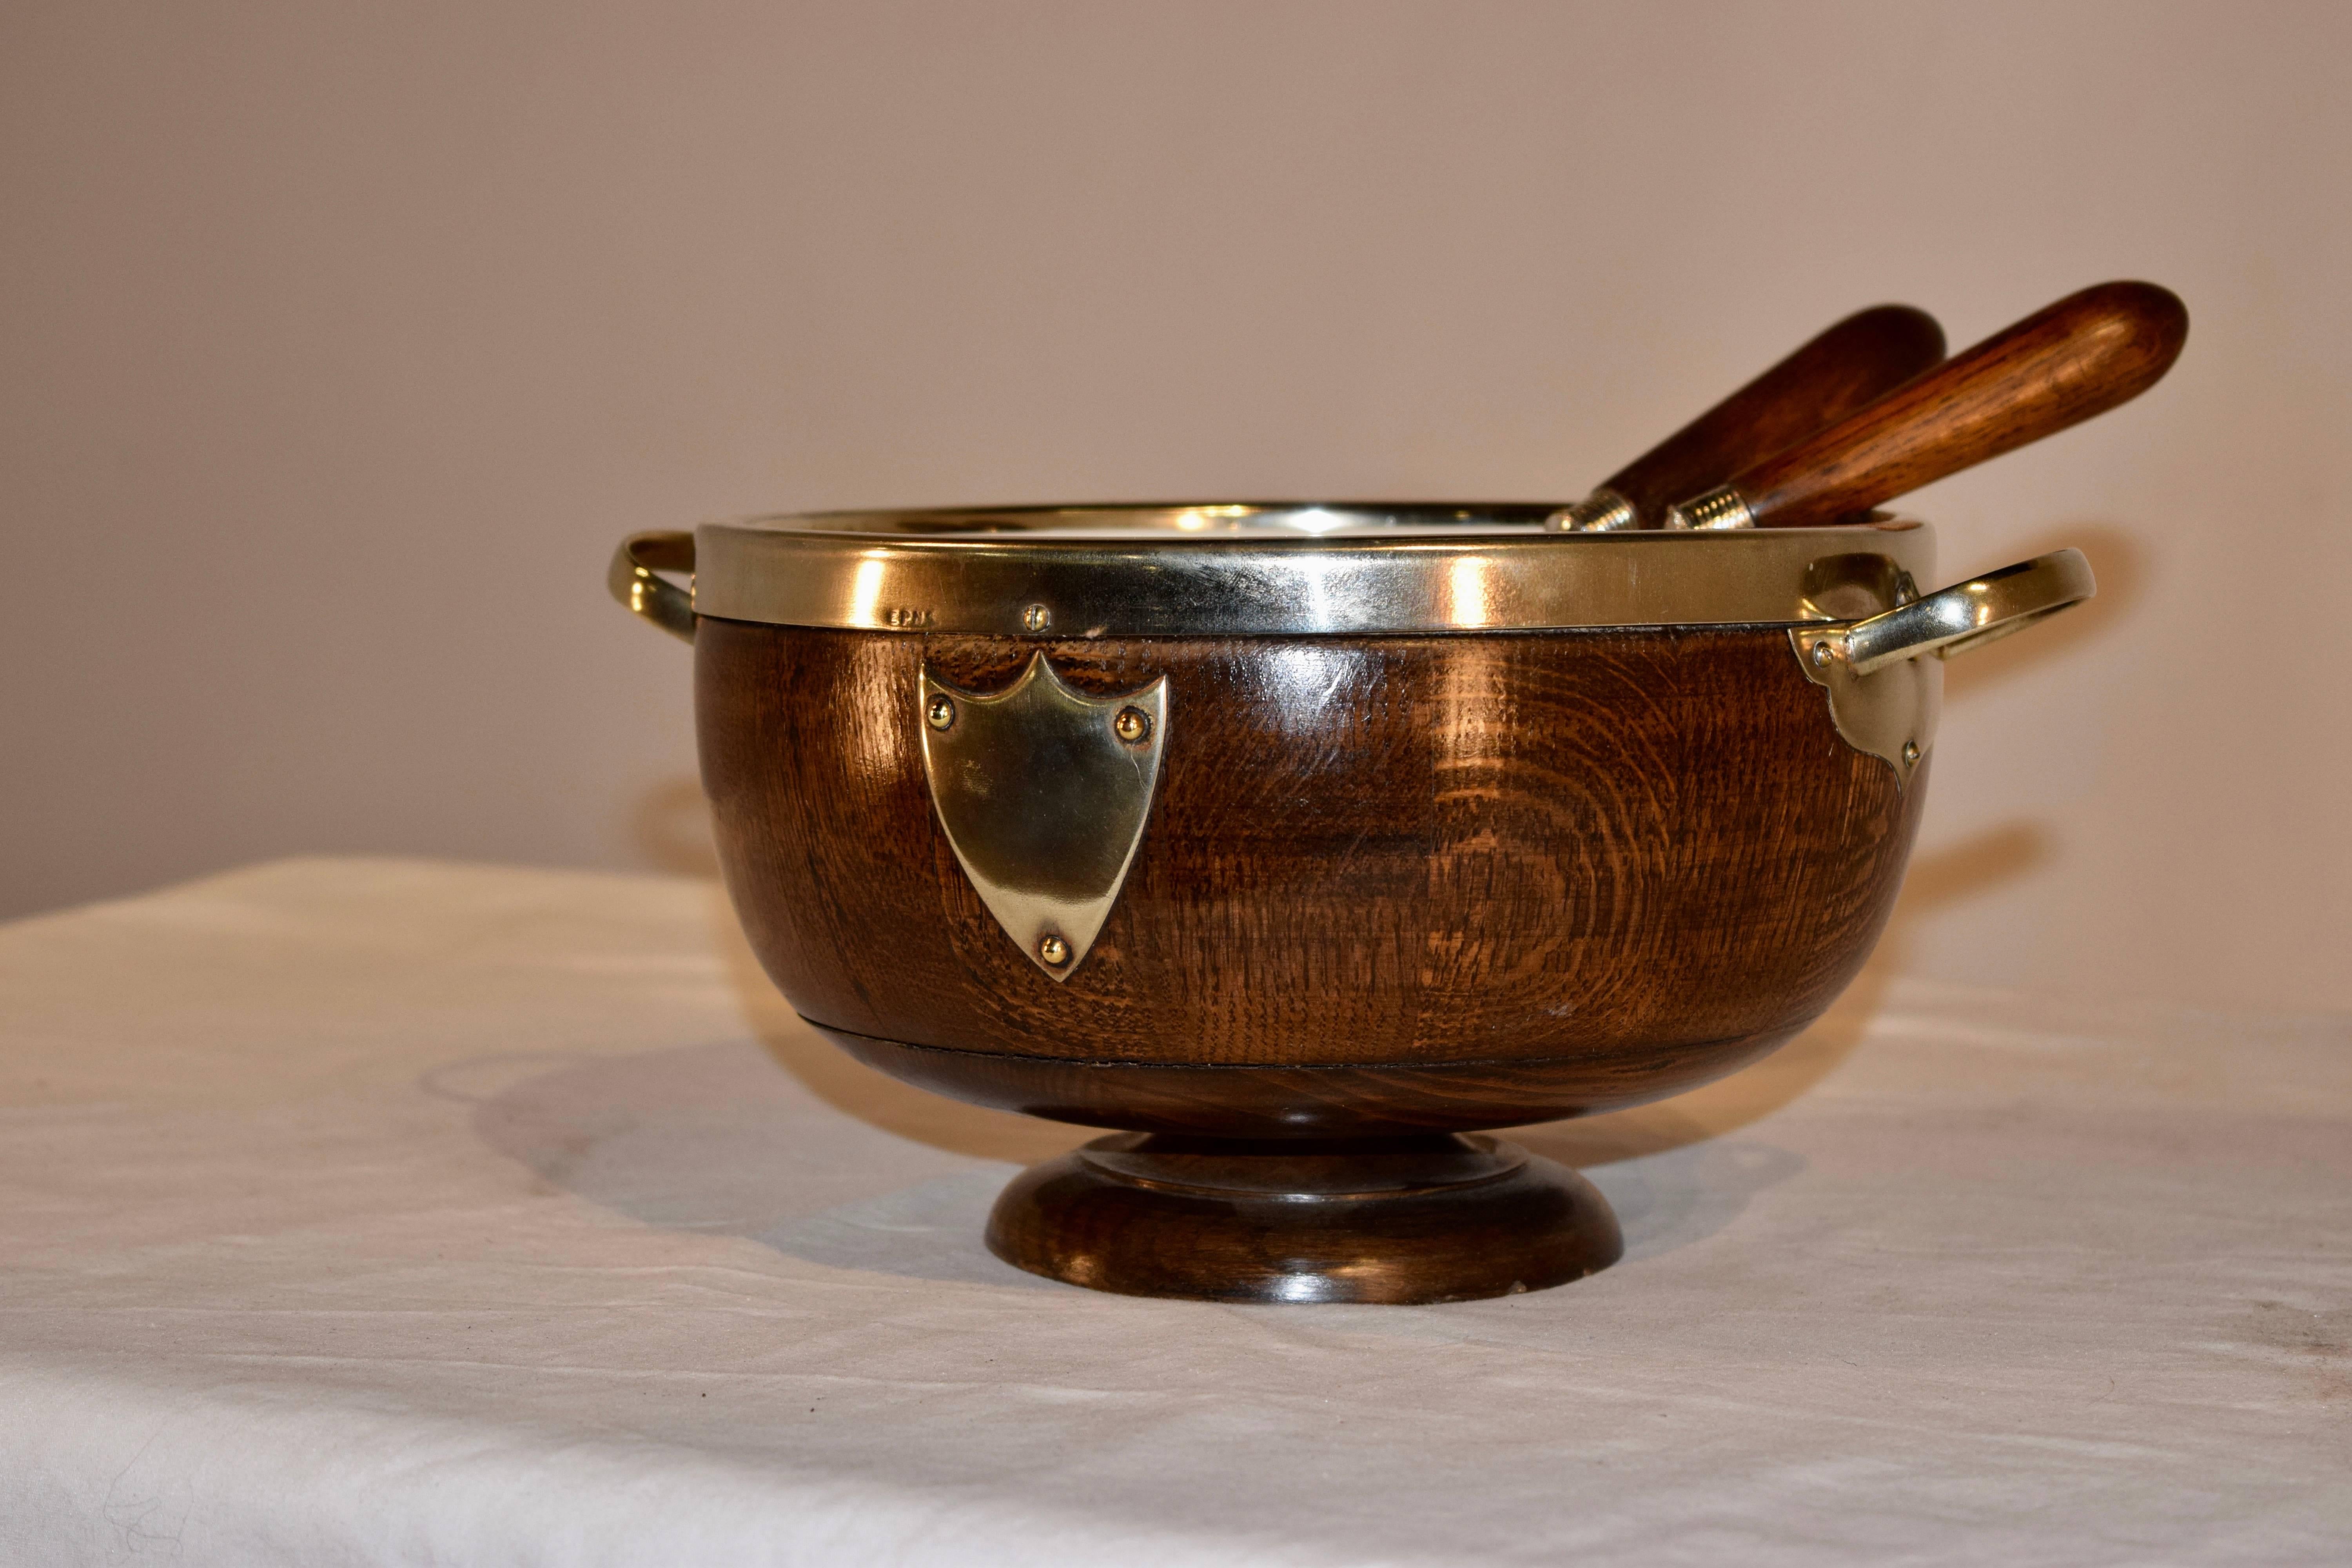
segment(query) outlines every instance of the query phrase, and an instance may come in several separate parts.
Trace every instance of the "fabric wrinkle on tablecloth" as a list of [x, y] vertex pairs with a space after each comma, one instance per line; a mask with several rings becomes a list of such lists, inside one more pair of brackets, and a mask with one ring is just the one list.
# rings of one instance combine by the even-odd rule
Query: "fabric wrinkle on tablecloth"
[[859, 1068], [801, 1025], [758, 975], [710, 884], [428, 862], [282, 861], [149, 896], [0, 927], [0, 1562], [1039, 1563], [1099, 1553], [1135, 1563], [2309, 1563], [2343, 1558], [2352, 1528], [2352, 1020], [2079, 1006], [1870, 973], [1820, 1026], [1758, 1068], [1661, 1105], [1512, 1134], [1588, 1170], [1626, 1224], [1626, 1261], [1559, 1290], [1429, 1309], [1245, 1307], [1104, 1297], [1019, 1274], [986, 1254], [980, 1226], [1011, 1171], [1091, 1134], [943, 1101]]

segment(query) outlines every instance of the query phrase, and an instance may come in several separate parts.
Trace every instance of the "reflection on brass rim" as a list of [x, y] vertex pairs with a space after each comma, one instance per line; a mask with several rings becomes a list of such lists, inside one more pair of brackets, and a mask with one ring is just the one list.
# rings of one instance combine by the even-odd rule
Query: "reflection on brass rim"
[[695, 612], [703, 616], [804, 626], [1031, 637], [1360, 635], [1678, 625], [1785, 625], [1863, 618], [1905, 604], [1933, 574], [1933, 531], [1907, 519], [1822, 529], [1566, 533], [1544, 530], [1550, 504], [1248, 504], [828, 513], [705, 524], [696, 533]]

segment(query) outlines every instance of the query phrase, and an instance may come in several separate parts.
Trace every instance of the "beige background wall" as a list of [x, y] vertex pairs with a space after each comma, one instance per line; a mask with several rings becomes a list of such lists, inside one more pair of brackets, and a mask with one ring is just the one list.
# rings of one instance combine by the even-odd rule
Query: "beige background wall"
[[1928, 825], [1895, 951], [1915, 972], [2045, 990], [2284, 1007], [2352, 1006], [2352, 8], [2338, 5], [775, 4], [119, 5], [82, 0], [0, 9], [0, 524], [12, 569], [0, 632], [0, 915], [110, 894], [266, 855], [354, 848], [621, 866], [698, 865], [684, 651], [621, 616], [598, 581], [622, 531], [744, 510], [944, 501], [1241, 495], [1569, 498], [1832, 318], [1888, 298], [1928, 306], [1964, 343], [2087, 281], [2145, 275], [2181, 292], [2196, 325], [2172, 380], [2102, 423], [1921, 494], [1953, 576], [2064, 542], [2090, 551], [2107, 591], [2093, 610], [1955, 667]]

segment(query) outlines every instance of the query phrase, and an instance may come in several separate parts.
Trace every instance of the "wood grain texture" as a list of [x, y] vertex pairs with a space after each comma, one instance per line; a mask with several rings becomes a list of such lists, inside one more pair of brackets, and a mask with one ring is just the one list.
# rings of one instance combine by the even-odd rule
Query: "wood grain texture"
[[1745, 470], [1732, 479], [1757, 526], [1810, 526], [1836, 521], [2104, 413], [2147, 390], [2170, 368], [2186, 341], [2188, 315], [2179, 298], [2152, 283], [2124, 281], [2098, 285], [2068, 297], [1956, 356], [1848, 418]]
[[1705, 490], [1849, 416], [1941, 361], [1945, 352], [1945, 334], [1931, 316], [1910, 306], [1885, 305], [1862, 311], [1835, 323], [1604, 482], [1635, 505], [1643, 527], [1658, 527], [1668, 506]]
[[1564, 1167], [1490, 1138], [1432, 1138], [1337, 1144], [1216, 1142], [1131, 1135], [1104, 1139], [1024, 1173], [1003, 1192], [991, 1216], [986, 1240], [999, 1257], [1032, 1272], [1118, 1293], [1229, 1300], [1412, 1303], [1487, 1298], [1556, 1286], [1606, 1268], [1622, 1254], [1622, 1232], [1592, 1185]]
[[[1800, 1027], [1826, 1006], [1861, 964], [1890, 910], [1924, 790], [1843, 742], [1779, 629], [1616, 631], [1384, 638], [1031, 640], [816, 630], [704, 620], [696, 647], [701, 758], [729, 885], [755, 951], [796, 1009], [831, 1030], [935, 1050], [1060, 1061], [1302, 1068], [1577, 1062], [1616, 1101], [1666, 1090]], [[938, 827], [923, 777], [914, 692], [925, 659], [952, 683], [984, 691], [1008, 683], [1039, 646], [1073, 686], [1107, 695], [1168, 676], [1171, 704], [1160, 791], [1129, 879], [1089, 956], [1065, 984], [1042, 975], [988, 914]]]

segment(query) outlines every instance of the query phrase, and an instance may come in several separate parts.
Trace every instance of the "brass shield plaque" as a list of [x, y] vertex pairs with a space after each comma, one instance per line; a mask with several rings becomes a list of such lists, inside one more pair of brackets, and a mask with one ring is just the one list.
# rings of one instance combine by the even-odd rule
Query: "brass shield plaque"
[[1130, 694], [1091, 698], [1064, 683], [1039, 653], [1004, 691], [982, 695], [950, 685], [924, 666], [919, 696], [925, 767], [936, 811], [960, 863], [997, 921], [1039, 968], [1057, 981], [1066, 980], [1085, 958], [1124, 884], [1150, 810], [1169, 717], [1165, 678]]

